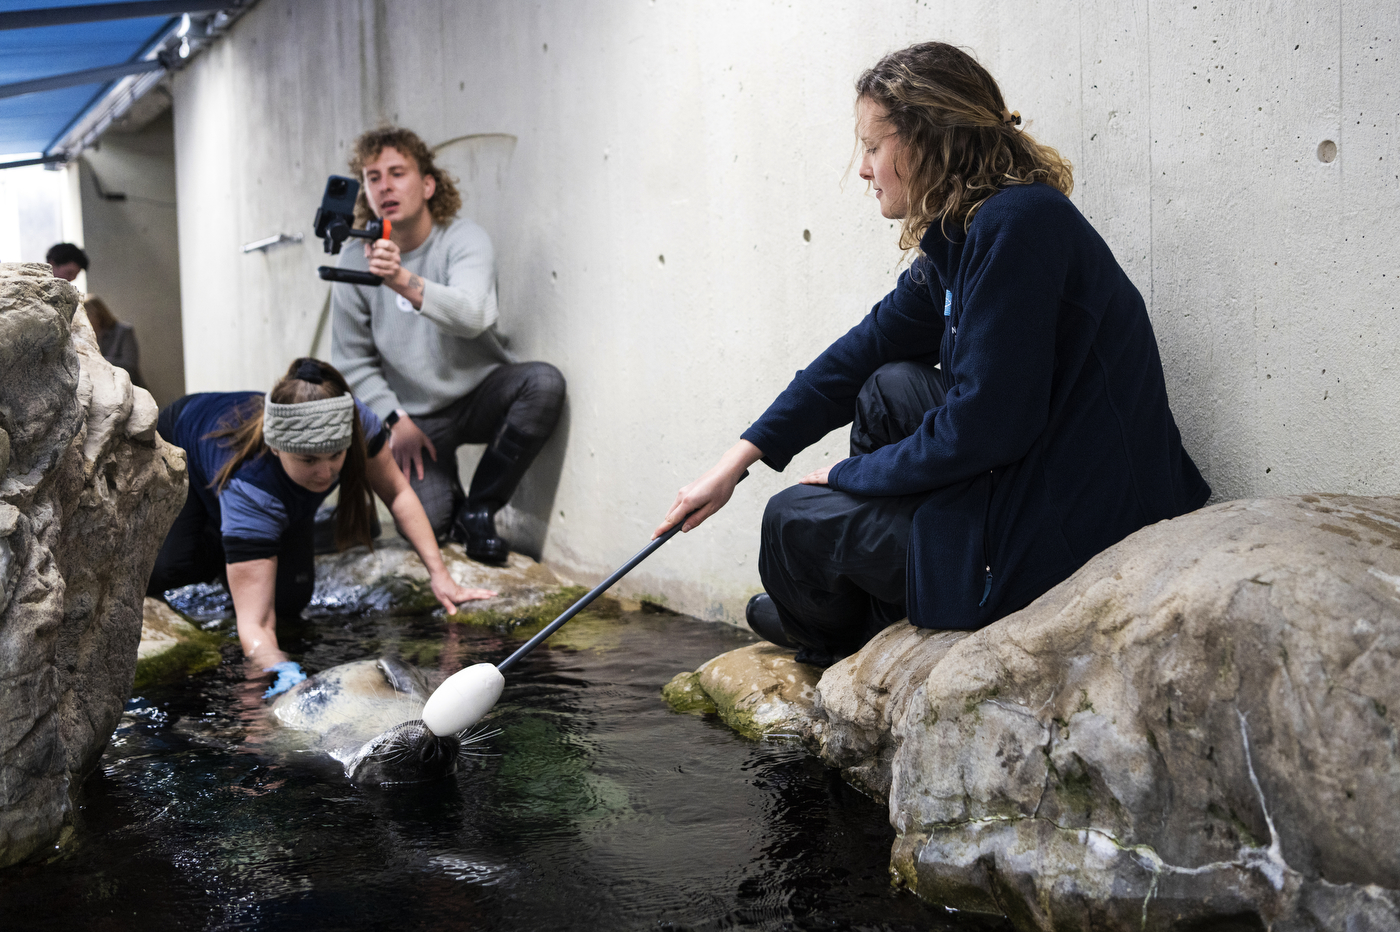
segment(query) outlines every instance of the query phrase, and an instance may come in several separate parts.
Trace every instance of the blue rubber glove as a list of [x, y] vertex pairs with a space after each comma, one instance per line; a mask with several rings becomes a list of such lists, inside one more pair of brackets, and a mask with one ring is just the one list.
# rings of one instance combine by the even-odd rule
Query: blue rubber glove
[[278, 676], [273, 685], [264, 694], [264, 698], [269, 698], [283, 693], [307, 678], [297, 662], [292, 661], [284, 661], [265, 669], [264, 672], [275, 672]]

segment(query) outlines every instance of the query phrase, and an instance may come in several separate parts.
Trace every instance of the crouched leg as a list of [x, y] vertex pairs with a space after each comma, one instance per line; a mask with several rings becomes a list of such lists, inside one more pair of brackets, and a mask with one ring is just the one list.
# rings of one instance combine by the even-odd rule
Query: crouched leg
[[772, 496], [764, 513], [759, 560], [759, 573], [788, 638], [802, 648], [798, 659], [826, 664], [856, 651], [883, 628], [905, 616], [906, 561], [911, 521], [924, 496], [864, 497], [820, 486], [797, 485]]

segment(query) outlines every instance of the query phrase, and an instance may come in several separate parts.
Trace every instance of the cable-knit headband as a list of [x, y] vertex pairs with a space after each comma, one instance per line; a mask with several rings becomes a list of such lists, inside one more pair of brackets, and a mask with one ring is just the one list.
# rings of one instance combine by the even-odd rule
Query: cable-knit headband
[[294, 404], [279, 404], [272, 401], [269, 393], [264, 402], [263, 429], [264, 442], [270, 447], [284, 452], [304, 454], [318, 454], [333, 453], [348, 449], [351, 444], [355, 405], [353, 396], [347, 393], [335, 397]]

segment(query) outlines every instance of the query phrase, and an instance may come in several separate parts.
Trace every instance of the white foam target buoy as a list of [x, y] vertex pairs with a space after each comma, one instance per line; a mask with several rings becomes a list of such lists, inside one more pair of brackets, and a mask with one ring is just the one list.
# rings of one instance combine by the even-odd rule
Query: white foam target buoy
[[478, 663], [458, 671], [442, 683], [429, 698], [421, 715], [425, 726], [434, 734], [441, 737], [459, 733], [477, 724], [494, 706], [503, 691], [504, 677], [498, 668], [490, 663]]
[[[649, 555], [681, 531], [685, 521], [697, 512], [697, 508], [659, 535], [621, 567], [577, 601], [499, 664], [477, 663], [453, 674], [430, 696], [422, 712], [422, 722], [435, 735], [442, 737], [462, 732], [479, 722], [494, 706], [502, 693], [504, 685], [503, 672], [529, 653], [559, 628], [625, 575]], [[745, 469], [735, 483], [749, 476]]]

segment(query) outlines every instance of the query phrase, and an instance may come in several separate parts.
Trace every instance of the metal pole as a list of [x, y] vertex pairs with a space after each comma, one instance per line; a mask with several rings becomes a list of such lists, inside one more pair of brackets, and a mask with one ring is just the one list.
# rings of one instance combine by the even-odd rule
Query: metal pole
[[[696, 512], [691, 512], [641, 550], [628, 561], [508, 657], [497, 665], [497, 669], [503, 672], [531, 651], [608, 589], [637, 565], [681, 530], [686, 520]], [[739, 482], [748, 476], [747, 469], [740, 477]]]

